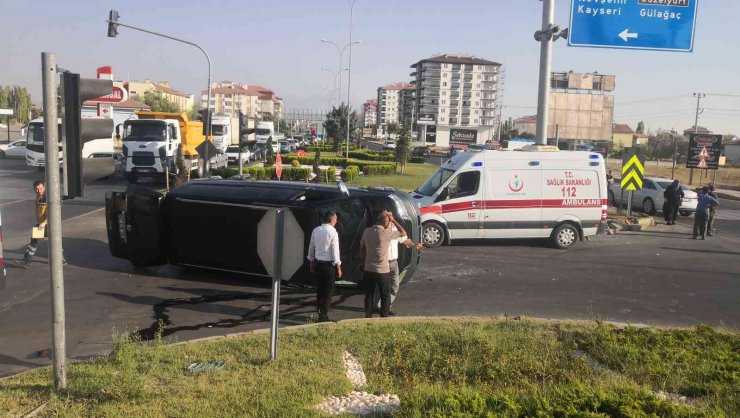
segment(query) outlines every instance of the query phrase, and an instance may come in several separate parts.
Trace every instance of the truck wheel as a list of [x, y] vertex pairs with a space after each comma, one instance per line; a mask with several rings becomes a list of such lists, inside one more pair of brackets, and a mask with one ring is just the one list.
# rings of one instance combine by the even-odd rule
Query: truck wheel
[[126, 179], [129, 183], [136, 184], [138, 183], [138, 176], [134, 174], [126, 174]]
[[440, 246], [444, 243], [446, 234], [444, 229], [439, 223], [432, 221], [423, 224], [422, 236], [423, 242], [426, 247], [431, 248], [436, 248]]
[[572, 246], [577, 242], [579, 234], [577, 228], [571, 224], [567, 223], [563, 223], [553, 230], [551, 237], [552, 244], [557, 248], [562, 249], [566, 249]]

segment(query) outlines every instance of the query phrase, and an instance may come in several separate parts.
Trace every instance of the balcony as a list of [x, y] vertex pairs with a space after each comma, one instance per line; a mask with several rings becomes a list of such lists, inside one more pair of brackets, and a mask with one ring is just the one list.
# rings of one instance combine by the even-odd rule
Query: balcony
[[470, 119], [464, 118], [462, 119], [461, 120], [461, 125], [470, 125]]
[[496, 99], [495, 95], [485, 95], [480, 98], [483, 101], [489, 102], [491, 101], [495, 101]]
[[457, 117], [459, 115], [458, 110], [459, 109], [451, 109], [449, 113], [450, 117]]
[[466, 90], [471, 90], [473, 86], [472, 83], [464, 83], [463, 88]]
[[424, 81], [421, 85], [420, 87], [423, 89], [430, 88], [434, 88], [438, 89], [442, 86], [441, 85], [439, 81]]
[[459, 105], [459, 100], [451, 100], [450, 102], [450, 106], [453, 107], [458, 107]]
[[451, 89], [456, 90], [460, 88], [460, 83], [458, 82], [452, 82], [450, 87]]
[[456, 118], [450, 118], [449, 121], [449, 125], [457, 125], [458, 123], [458, 119]]
[[479, 88], [483, 91], [494, 91], [497, 89], [497, 85], [494, 83], [481, 83], [481, 88]]
[[465, 117], [469, 117], [470, 115], [470, 110], [468, 109], [464, 109], [463, 111], [462, 109], [461, 116]]
[[464, 81], [467, 83], [468, 82], [472, 82], [473, 77], [471, 76], [473, 75], [467, 75], [467, 73], [464, 77]]
[[467, 92], [465, 93], [464, 93], [462, 98], [464, 99], [462, 100], [470, 100], [471, 98], [471, 93]]

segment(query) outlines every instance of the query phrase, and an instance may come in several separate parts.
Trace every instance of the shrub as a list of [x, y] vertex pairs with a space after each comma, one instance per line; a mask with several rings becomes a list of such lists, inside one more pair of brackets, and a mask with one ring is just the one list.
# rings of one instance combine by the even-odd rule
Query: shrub
[[[309, 146], [301, 147], [298, 149], [302, 149], [308, 152], [315, 152], [317, 149], [322, 152], [334, 152], [336, 151], [333, 145], [318, 145], [316, 146]], [[350, 148], [350, 152], [353, 150], [357, 149], [355, 145], [350, 145], [349, 150]], [[342, 149], [345, 150], [344, 146]]]
[[[346, 167], [350, 165], [358, 166], [359, 170], [364, 170], [365, 167], [371, 165], [387, 165], [387, 162], [365, 161], [354, 159], [349, 159], [337, 157], [321, 157], [319, 163], [320, 165], [337, 166], [341, 166]], [[295, 157], [301, 164], [308, 165], [312, 165], [314, 160], [314, 156], [306, 156], [304, 157]]]
[[396, 169], [396, 164], [380, 164], [378, 165], [366, 165], [362, 170], [365, 175], [384, 175], [393, 174]]
[[361, 160], [370, 161], [384, 161], [393, 162], [395, 158], [393, 152], [364, 151], [349, 151], [349, 157]]
[[424, 157], [420, 156], [414, 156], [409, 158], [409, 162], [412, 163], [425, 163], [426, 161], [426, 159]]
[[284, 168], [282, 174], [281, 180], [290, 181], [308, 181], [312, 170], [308, 168], [292, 167], [290, 168]]
[[291, 162], [291, 166], [294, 167], [300, 167], [301, 165], [300, 161], [293, 159]]
[[352, 181], [358, 177], [360, 173], [360, 171], [359, 167], [353, 165], [345, 168], [345, 170], [343, 171], [341, 176], [343, 181], [348, 182]]

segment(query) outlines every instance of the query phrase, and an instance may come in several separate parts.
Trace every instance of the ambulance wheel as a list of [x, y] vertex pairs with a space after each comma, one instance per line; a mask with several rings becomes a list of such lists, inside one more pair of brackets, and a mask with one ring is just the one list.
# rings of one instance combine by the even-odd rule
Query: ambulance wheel
[[568, 223], [564, 223], [556, 227], [551, 236], [552, 243], [555, 247], [560, 249], [564, 249], [568, 248], [572, 246], [577, 242], [579, 234], [577, 228], [573, 225]]
[[422, 237], [424, 245], [428, 248], [436, 248], [440, 246], [444, 243], [445, 239], [445, 230], [439, 223], [432, 221], [423, 224]]
[[649, 215], [654, 215], [656, 212], [656, 210], [654, 202], [651, 198], [647, 197], [643, 202], [643, 212]]

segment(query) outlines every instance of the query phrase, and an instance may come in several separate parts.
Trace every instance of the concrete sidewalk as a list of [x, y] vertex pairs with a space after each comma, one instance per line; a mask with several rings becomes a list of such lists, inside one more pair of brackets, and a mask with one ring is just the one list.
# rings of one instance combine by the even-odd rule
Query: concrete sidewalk
[[722, 190], [718, 189], [716, 191], [717, 194], [720, 199], [724, 199], [740, 201], [740, 191], [731, 190], [723, 189]]

